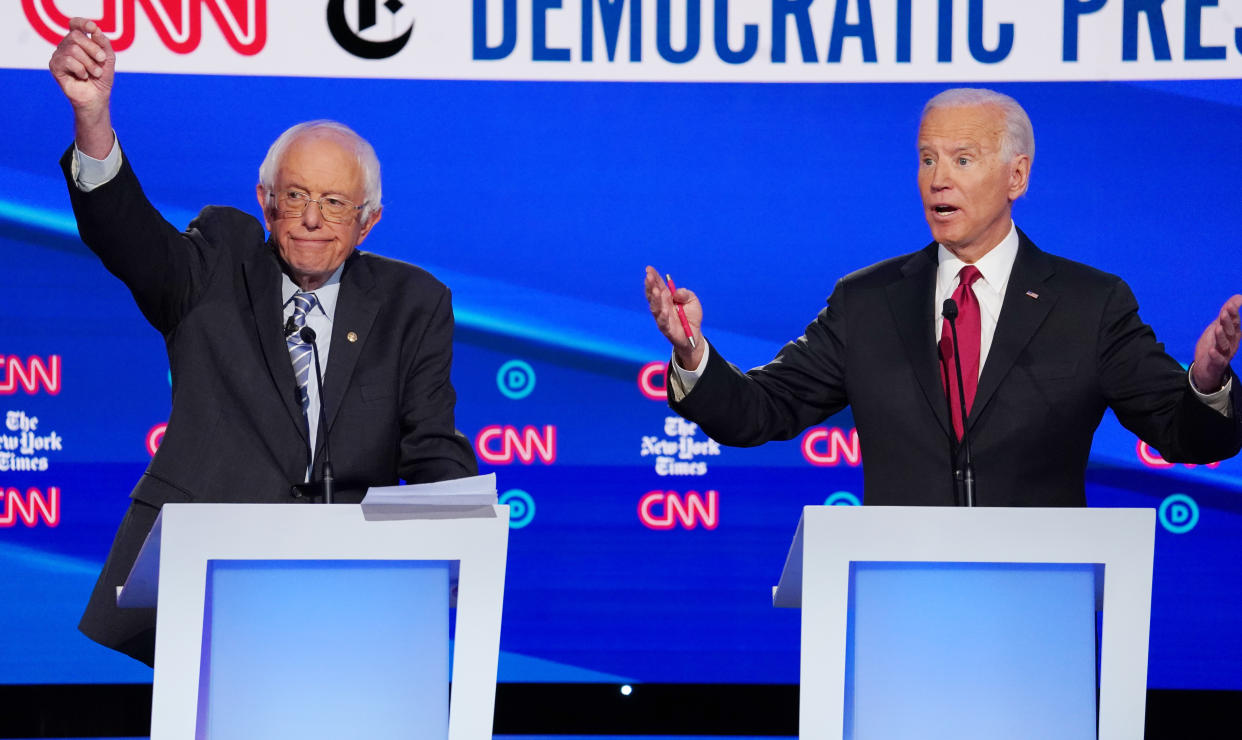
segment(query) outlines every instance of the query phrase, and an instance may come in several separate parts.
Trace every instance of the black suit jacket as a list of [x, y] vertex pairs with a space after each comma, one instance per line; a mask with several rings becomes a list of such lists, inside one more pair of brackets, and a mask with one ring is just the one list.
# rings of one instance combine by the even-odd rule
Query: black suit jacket
[[[113, 181], [85, 194], [70, 181], [69, 190], [82, 239], [131, 290], [145, 318], [164, 335], [172, 373], [172, 410], [160, 448], [131, 494], [132, 503], [80, 626], [89, 637], [148, 661], [154, 614], [146, 610], [117, 610], [114, 586], [122, 584], [159, 507], [168, 502], [297, 502], [310, 454], [290, 358], [282, 330], [281, 265], [258, 220], [233, 208], [207, 207], [182, 233], [167, 223], [147, 201], [127, 161]], [[318, 480], [325, 437], [329, 436], [339, 502], [358, 502], [368, 486], [449, 479], [477, 473], [473, 449], [454, 427], [455, 393], [450, 381], [453, 317], [449, 290], [427, 272], [408, 264], [357, 251], [344, 263], [322, 396], [328, 431], [319, 433], [315, 465]], [[72, 148], [61, 162], [68, 179]]]
[[[1137, 314], [1137, 301], [1120, 278], [1044, 252], [1019, 231], [1020, 243], [997, 327], [966, 426], [973, 450], [978, 504], [1001, 506], [1085, 506], [1085, 471], [1093, 435], [1106, 408], [1112, 407], [1121, 422], [1170, 461], [1203, 463], [1231, 457], [1242, 447], [1242, 390], [1235, 381], [1231, 396], [1233, 419], [1223, 417], [1194, 397], [1185, 371], [1163, 348]], [[670, 405], [720, 443], [744, 446], [793, 437], [848, 405], [852, 410], [864, 459], [864, 497], [866, 504], [951, 505], [955, 502], [952, 475], [953, 437], [937, 359], [933, 319], [938, 247], [933, 244], [917, 252], [882, 262], [841, 279], [818, 317], [769, 364], [743, 374], [713, 349], [704, 374], [685, 398]]]

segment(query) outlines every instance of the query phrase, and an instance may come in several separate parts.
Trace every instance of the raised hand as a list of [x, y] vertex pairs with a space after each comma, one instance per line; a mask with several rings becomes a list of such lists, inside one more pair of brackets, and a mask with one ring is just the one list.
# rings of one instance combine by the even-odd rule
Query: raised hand
[[1207, 326], [1196, 345], [1192, 379], [1196, 388], [1201, 392], [1210, 393], [1220, 389], [1225, 381], [1225, 372], [1239, 348], [1239, 341], [1242, 331], [1240, 327], [1239, 312], [1242, 307], [1242, 295], [1234, 295], [1223, 305], [1217, 318]]
[[[702, 360], [705, 344], [701, 339], [702, 307], [694, 293], [681, 287], [674, 293], [669, 290], [667, 284], [654, 267], [647, 265], [644, 284], [650, 309], [657, 326], [672, 345], [679, 365], [686, 369], [696, 369]], [[677, 314], [676, 305], [681, 305], [697, 339], [696, 346], [692, 347], [681, 324], [680, 318]]]
[[79, 150], [90, 156], [101, 159], [110, 151], [113, 139], [109, 107], [115, 67], [115, 55], [110, 42], [93, 21], [74, 17], [70, 22], [70, 31], [57, 46], [49, 62], [49, 69], [74, 109], [76, 139]]

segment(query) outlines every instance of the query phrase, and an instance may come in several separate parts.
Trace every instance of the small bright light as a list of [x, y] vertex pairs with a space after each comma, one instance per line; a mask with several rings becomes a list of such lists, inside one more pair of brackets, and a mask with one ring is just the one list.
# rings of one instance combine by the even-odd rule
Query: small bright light
[[620, 689], [622, 695], [627, 696], [631, 694], [633, 690], [630, 685], [622, 685]]

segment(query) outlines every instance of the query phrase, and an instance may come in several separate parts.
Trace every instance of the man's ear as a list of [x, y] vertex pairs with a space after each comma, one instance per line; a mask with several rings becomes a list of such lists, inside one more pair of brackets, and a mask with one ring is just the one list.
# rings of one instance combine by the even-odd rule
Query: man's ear
[[1026, 154], [1018, 154], [1012, 161], [1010, 165], [1008, 194], [1009, 202], [1015, 201], [1025, 193], [1028, 187], [1031, 163], [1031, 157]]
[[379, 222], [382, 214], [382, 207], [372, 213], [363, 224], [358, 238], [357, 243], [361, 244], [375, 224]]
[[256, 184], [256, 196], [262, 212], [265, 227], [269, 233], [272, 231], [269, 214], [269, 200], [267, 196], [267, 189], [261, 184]]

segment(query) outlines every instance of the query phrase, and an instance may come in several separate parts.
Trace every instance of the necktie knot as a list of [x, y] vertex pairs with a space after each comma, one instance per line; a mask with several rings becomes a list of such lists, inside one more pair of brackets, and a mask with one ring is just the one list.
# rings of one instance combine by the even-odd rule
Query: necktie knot
[[976, 281], [983, 276], [976, 266], [972, 265], [965, 265], [959, 272], [959, 284], [968, 288], [972, 286]]
[[[312, 347], [303, 341], [299, 331], [294, 330], [286, 339], [300, 399], [305, 413], [309, 399], [307, 393], [312, 361]], [[316, 296], [312, 293], [297, 292], [292, 299], [294, 310], [292, 321], [294, 327], [299, 330], [305, 326], [308, 313], [318, 304]]]
[[295, 324], [300, 327], [304, 325], [306, 320], [307, 314], [318, 304], [317, 297], [312, 293], [299, 292], [294, 294], [292, 301], [294, 308], [294, 312], [293, 316]]

